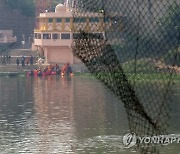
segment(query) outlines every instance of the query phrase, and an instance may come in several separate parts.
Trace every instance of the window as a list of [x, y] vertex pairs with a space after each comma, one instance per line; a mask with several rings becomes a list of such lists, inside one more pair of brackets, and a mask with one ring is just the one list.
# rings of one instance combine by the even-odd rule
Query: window
[[86, 18], [82, 18], [84, 17], [80, 18], [74, 18], [74, 20], [73, 20], [75, 23], [80, 22], [86, 22]]
[[80, 39], [80, 36], [82, 36], [78, 33], [74, 33], [73, 35], [73, 39]]
[[[87, 33], [88, 37], [88, 38], [95, 39], [103, 39], [104, 38], [103, 33]], [[84, 36], [79, 33], [74, 33], [73, 35], [73, 39], [79, 39], [84, 38], [82, 37]]]
[[34, 37], [36, 38], [34, 39], [41, 39], [41, 34], [39, 33], [35, 33]]
[[65, 33], [61, 34], [61, 39], [70, 39], [70, 34], [68, 33]]
[[69, 23], [70, 22], [70, 18], [66, 18], [65, 21], [67, 23]]
[[51, 39], [51, 34], [46, 34], [48, 33], [44, 34], [43, 35], [43, 39]]
[[58, 34], [54, 34], [56, 33], [52, 34], [52, 39], [60, 39], [60, 35]]
[[56, 21], [58, 23], [62, 22], [62, 18], [57, 18]]
[[75, 23], [77, 23], [78, 22], [78, 18], [74, 18], [73, 21]]
[[99, 18], [97, 17], [92, 17], [94, 18], [89, 18], [89, 21], [92, 22], [99, 22]]
[[37, 35], [37, 39], [41, 39], [41, 34], [39, 32]]
[[49, 23], [52, 23], [53, 21], [52, 17], [51, 19], [50, 17], [48, 20]]
[[110, 20], [110, 19], [106, 17], [105, 19], [104, 17], [104, 22], [109, 22]]
[[104, 38], [102, 33], [93, 33], [94, 38], [101, 39], [103, 39]]
[[35, 39], [37, 39], [37, 33], [35, 33], [34, 36]]

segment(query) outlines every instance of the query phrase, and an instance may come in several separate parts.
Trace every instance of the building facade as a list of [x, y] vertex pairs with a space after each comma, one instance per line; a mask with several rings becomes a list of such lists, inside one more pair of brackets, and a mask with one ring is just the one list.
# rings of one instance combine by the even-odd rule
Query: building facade
[[[38, 29], [34, 29], [34, 45], [38, 50], [45, 58], [45, 62], [48, 63], [64, 63], [68, 62], [72, 64], [80, 62], [77, 58], [73, 56], [72, 50], [73, 46], [73, 39], [75, 39], [78, 37], [78, 33], [82, 30], [86, 31], [86, 32], [95, 34], [101, 37], [104, 37], [104, 23], [107, 21], [104, 21], [103, 14], [97, 13], [91, 13], [88, 17], [81, 15], [83, 16], [77, 17], [73, 17], [73, 13], [71, 9], [65, 5], [61, 4], [60, 4], [58, 5], [57, 5], [54, 12], [41, 13], [39, 17], [38, 16], [39, 24]], [[110, 24], [107, 24], [106, 26], [106, 27]]]

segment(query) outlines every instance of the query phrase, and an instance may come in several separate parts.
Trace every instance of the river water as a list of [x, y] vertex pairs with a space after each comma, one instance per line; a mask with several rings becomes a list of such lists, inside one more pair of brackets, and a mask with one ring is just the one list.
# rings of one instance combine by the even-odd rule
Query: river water
[[[0, 154], [20, 154], [62, 154], [69, 153], [80, 154], [82, 153], [87, 154], [91, 153], [98, 154], [104, 153], [109, 154], [113, 153], [118, 154], [124, 154], [137, 153], [134, 148], [126, 149], [122, 143], [122, 136], [129, 132], [127, 117], [126, 112], [121, 102], [102, 84], [94, 78], [76, 76], [72, 78], [63, 78], [56, 76], [49, 76], [45, 78], [28, 78], [21, 76], [23, 77], [1, 77], [0, 80]], [[170, 123], [170, 132], [176, 134], [180, 134], [180, 112], [179, 95], [180, 90], [179, 85], [174, 88], [175, 93], [173, 97], [172, 116]], [[161, 153], [168, 154], [180, 154], [180, 148], [179, 144], [173, 144], [162, 147]]]

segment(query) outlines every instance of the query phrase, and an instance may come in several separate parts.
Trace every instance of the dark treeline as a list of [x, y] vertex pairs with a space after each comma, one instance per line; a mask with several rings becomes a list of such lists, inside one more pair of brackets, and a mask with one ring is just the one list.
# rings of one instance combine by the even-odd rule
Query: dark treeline
[[23, 15], [24, 14], [26, 16], [34, 16], [35, 14], [35, 5], [34, 0], [5, 0], [5, 3], [13, 9], [16, 9], [21, 11]]
[[[19, 10], [26, 16], [34, 16], [35, 14], [35, 0], [5, 0], [5, 3], [13, 9], [15, 9]], [[64, 0], [53, 0], [52, 3], [52, 7], [51, 11], [54, 11], [55, 6], [60, 3], [64, 3]]]

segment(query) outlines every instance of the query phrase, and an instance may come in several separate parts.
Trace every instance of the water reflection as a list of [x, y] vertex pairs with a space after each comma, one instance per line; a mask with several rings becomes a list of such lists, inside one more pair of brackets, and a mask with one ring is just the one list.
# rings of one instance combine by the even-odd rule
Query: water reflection
[[39, 130], [39, 134], [38, 141], [40, 141], [38, 148], [40, 150], [44, 153], [60, 153], [75, 152], [74, 145], [76, 141], [76, 137], [74, 133], [75, 132], [73, 116], [73, 81], [70, 80], [72, 79], [64, 78], [60, 79], [59, 77], [48, 77], [46, 78], [38, 78], [35, 83], [36, 83], [36, 87], [35, 85], [33, 89], [34, 91], [34, 97], [36, 114], [36, 118], [37, 126]]
[[[73, 153], [77, 154], [82, 153], [109, 153], [135, 153], [134, 149], [125, 149], [122, 144], [122, 136], [128, 132], [128, 124], [126, 114], [124, 108], [118, 99], [98, 81], [94, 79], [79, 77], [67, 78], [63, 78], [56, 76], [51, 76], [43, 78], [27, 78], [23, 77], [15, 78], [0, 78], [0, 153], [6, 154], [13, 153], [17, 154], [22, 153], [44, 154], [57, 153]], [[177, 119], [179, 119], [179, 114], [180, 109], [178, 103], [178, 94], [176, 94], [174, 103], [177, 105], [172, 109], [174, 110], [171, 131], [177, 133], [178, 133], [180, 128]], [[177, 145], [173, 145], [174, 153], [177, 153], [179, 150]], [[168, 152], [168, 148], [170, 147], [169, 153], [172, 149], [169, 145], [165, 151]]]

